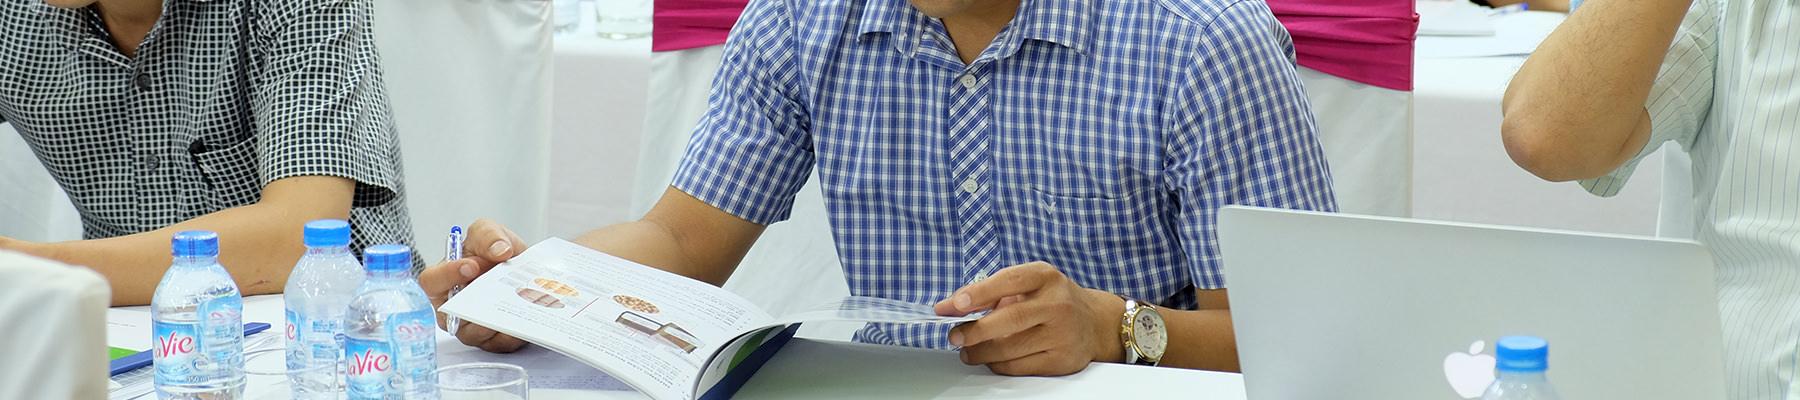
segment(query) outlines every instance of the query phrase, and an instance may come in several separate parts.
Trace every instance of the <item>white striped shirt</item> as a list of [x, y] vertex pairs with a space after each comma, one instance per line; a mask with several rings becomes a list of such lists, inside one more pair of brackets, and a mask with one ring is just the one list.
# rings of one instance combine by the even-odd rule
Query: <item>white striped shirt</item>
[[[1696, 0], [1665, 60], [1646, 107], [1652, 118], [1652, 138], [1638, 158], [1656, 150], [1664, 141], [1673, 141], [1686, 148], [1693, 160], [1696, 237], [1711, 248], [1719, 265], [1719, 297], [1725, 342], [1728, 398], [1737, 400], [1800, 398], [1796, 375], [1800, 360], [1795, 348], [1800, 345], [1800, 161], [1800, 85], [1795, 85], [1800, 66], [1800, 4], [1790, 0]], [[1605, 196], [1616, 194], [1637, 164], [1636, 159], [1610, 175], [1581, 183], [1591, 192]]]

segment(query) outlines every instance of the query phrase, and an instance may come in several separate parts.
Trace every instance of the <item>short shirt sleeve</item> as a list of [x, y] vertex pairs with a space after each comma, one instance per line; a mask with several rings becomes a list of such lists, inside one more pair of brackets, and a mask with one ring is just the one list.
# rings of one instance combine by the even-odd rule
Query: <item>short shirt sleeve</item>
[[310, 0], [279, 3], [266, 11], [267, 35], [258, 39], [265, 72], [255, 80], [253, 103], [257, 133], [258, 176], [262, 185], [293, 176], [337, 176], [357, 181], [354, 206], [364, 207], [382, 204], [395, 198], [400, 176], [398, 141], [390, 117], [372, 34], [373, 0]]
[[706, 203], [750, 222], [766, 225], [784, 220], [789, 216], [795, 194], [807, 179], [814, 161], [805, 109], [794, 94], [799, 92], [791, 25], [782, 1], [757, 1], [750, 5], [725, 46], [721, 68], [713, 85], [708, 110], [694, 132], [685, 155], [673, 179], [672, 186]]
[[1651, 137], [1637, 155], [1626, 163], [1605, 176], [1579, 181], [1583, 188], [1596, 195], [1610, 197], [1621, 191], [1642, 159], [1658, 150], [1664, 143], [1674, 142], [1685, 148], [1690, 148], [1703, 127], [1712, 105], [1717, 54], [1716, 44], [1720, 20], [1716, 0], [1700, 0], [1694, 2], [1664, 59], [1645, 107], [1651, 119]]
[[1329, 212], [1337, 210], [1324, 153], [1316, 138], [1317, 128], [1294, 63], [1291, 38], [1260, 1], [1241, 1], [1219, 15], [1178, 84], [1169, 118], [1172, 125], [1166, 146], [1167, 162], [1163, 175], [1178, 204], [1179, 238], [1197, 289], [1225, 288], [1216, 229], [1219, 208], [1240, 205]]

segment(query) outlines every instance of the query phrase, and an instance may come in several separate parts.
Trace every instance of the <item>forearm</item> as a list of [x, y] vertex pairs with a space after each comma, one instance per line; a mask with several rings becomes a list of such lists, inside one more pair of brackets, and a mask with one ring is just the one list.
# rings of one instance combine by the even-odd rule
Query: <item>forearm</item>
[[628, 260], [719, 286], [729, 277], [729, 269], [720, 274], [718, 265], [705, 265], [699, 260], [692, 253], [672, 231], [655, 222], [647, 221], [635, 221], [610, 226], [588, 232], [576, 239], [575, 243]]
[[[1232, 372], [1239, 372], [1239, 366], [1234, 331], [1229, 308], [1204, 308], [1197, 310], [1178, 310], [1158, 308], [1167, 326], [1168, 346], [1159, 366]], [[1102, 345], [1097, 361], [1112, 362], [1124, 362], [1125, 355], [1120, 332], [1124, 308], [1123, 300], [1113, 294], [1090, 289], [1098, 307], [1095, 311], [1101, 318]]]
[[1163, 310], [1169, 333], [1169, 346], [1160, 365], [1173, 367], [1233, 372], [1240, 370], [1230, 310], [1222, 309], [1200, 310]]
[[1584, 11], [1570, 16], [1527, 60], [1508, 87], [1503, 102], [1503, 135], [1508, 152], [1521, 166], [1546, 179], [1558, 181], [1593, 177], [1611, 170], [1637, 152], [1647, 138], [1644, 106], [1664, 57], [1692, 0], [1592, 0], [1584, 5]]
[[[690, 215], [681, 212], [663, 213], [654, 210], [642, 220], [609, 226], [589, 232], [576, 239], [575, 243], [641, 264], [719, 286], [725, 283], [761, 232], [762, 227], [740, 222], [733, 226], [708, 228], [691, 222]], [[686, 200], [693, 199], [671, 189], [671, 194]], [[713, 218], [731, 218], [719, 211]]]
[[281, 293], [291, 267], [304, 251], [301, 226], [315, 218], [259, 204], [227, 209], [153, 231], [113, 238], [42, 244], [33, 253], [69, 264], [87, 266], [105, 276], [112, 288], [114, 306], [149, 304], [162, 275], [171, 262], [170, 239], [175, 233], [188, 230], [210, 230], [220, 234], [221, 262], [231, 274], [244, 295]]

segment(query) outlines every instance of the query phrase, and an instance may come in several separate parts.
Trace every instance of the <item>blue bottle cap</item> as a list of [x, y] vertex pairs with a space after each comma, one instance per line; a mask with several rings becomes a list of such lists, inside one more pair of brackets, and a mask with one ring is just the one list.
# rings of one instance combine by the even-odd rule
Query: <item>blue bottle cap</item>
[[179, 232], [172, 237], [173, 256], [178, 257], [217, 257], [219, 253], [218, 246], [218, 235], [210, 231], [195, 230]]
[[350, 226], [346, 221], [333, 219], [322, 219], [307, 223], [304, 227], [304, 244], [309, 247], [328, 247], [347, 246], [350, 242], [351, 231]]
[[1533, 336], [1509, 336], [1500, 338], [1496, 345], [1496, 352], [1497, 358], [1496, 367], [1499, 371], [1508, 372], [1541, 372], [1547, 370], [1547, 363], [1548, 345], [1546, 340]]
[[387, 272], [403, 270], [408, 270], [412, 267], [411, 260], [411, 251], [408, 246], [396, 244], [386, 244], [369, 247], [364, 250], [364, 264], [368, 271], [374, 272], [378, 271]]

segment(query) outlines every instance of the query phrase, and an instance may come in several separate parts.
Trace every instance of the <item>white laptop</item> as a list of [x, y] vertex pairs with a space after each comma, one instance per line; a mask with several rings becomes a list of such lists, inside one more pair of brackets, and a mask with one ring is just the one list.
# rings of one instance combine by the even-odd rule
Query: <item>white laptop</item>
[[1686, 241], [1239, 207], [1220, 210], [1219, 237], [1247, 394], [1250, 400], [1299, 399], [1477, 399], [1493, 375], [1493, 341], [1505, 335], [1537, 335], [1550, 342], [1548, 376], [1564, 399], [1692, 400], [1724, 398], [1722, 346], [1712, 259], [1705, 247]]

